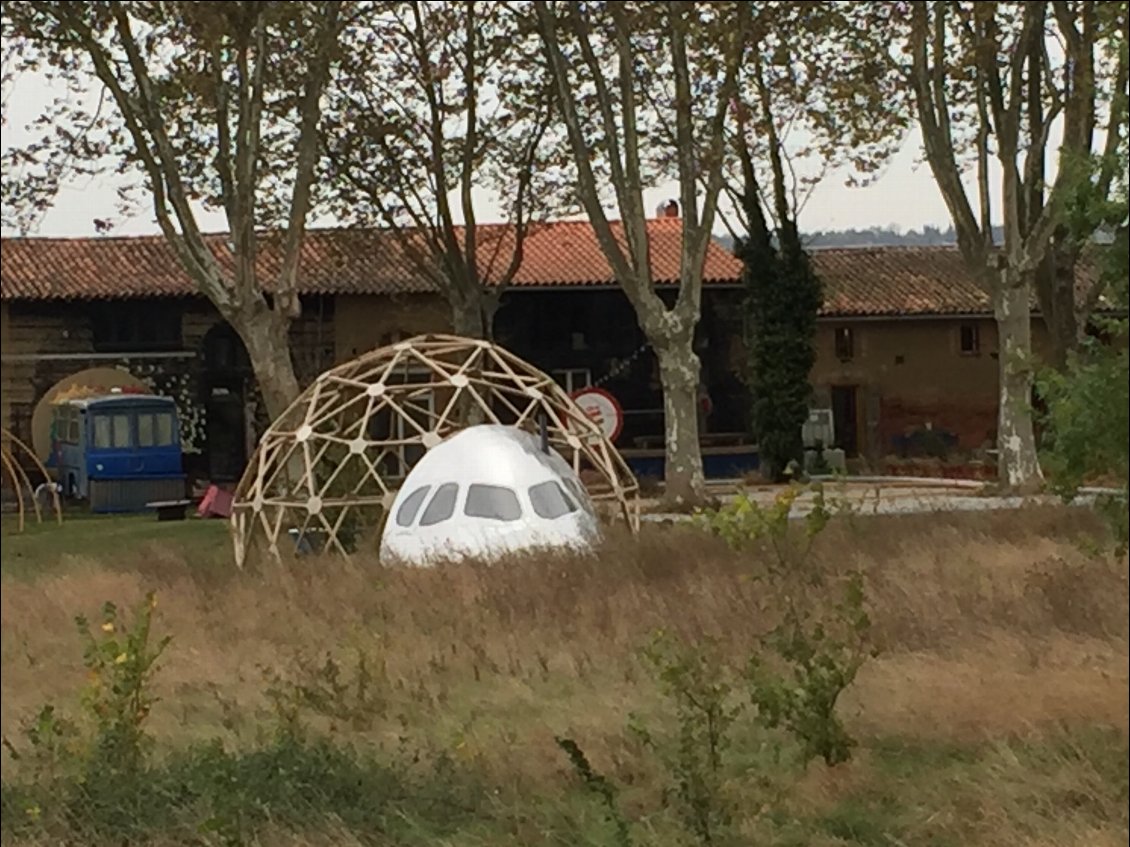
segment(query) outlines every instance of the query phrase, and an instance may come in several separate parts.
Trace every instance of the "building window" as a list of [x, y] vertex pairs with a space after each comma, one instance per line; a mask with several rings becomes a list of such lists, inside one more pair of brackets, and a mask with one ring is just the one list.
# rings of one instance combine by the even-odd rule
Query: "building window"
[[[382, 475], [391, 479], [404, 479], [412, 468], [425, 454], [426, 448], [418, 440], [422, 434], [432, 431], [436, 417], [436, 399], [432, 387], [422, 387], [410, 395], [399, 395], [398, 404], [401, 414], [396, 414], [388, 407], [377, 410], [369, 417], [366, 427], [367, 437], [373, 441], [392, 441], [401, 443], [390, 445], [381, 451], [376, 467]], [[397, 373], [385, 378], [388, 383], [400, 383], [404, 378]]]
[[834, 338], [835, 354], [838, 359], [843, 362], [850, 361], [854, 358], [854, 336], [852, 328], [844, 326], [845, 327], [837, 327], [834, 332]]
[[979, 355], [980, 349], [979, 327], [975, 324], [962, 324], [959, 329], [960, 339], [960, 351], [962, 355]]
[[[428, 388], [401, 399], [401, 406], [403, 413], [395, 418], [395, 434], [398, 441], [406, 441], [432, 430], [435, 416], [435, 399], [433, 390]], [[397, 477], [406, 477], [411, 468], [422, 458], [427, 449], [421, 443], [399, 445], [396, 450], [401, 469]], [[406, 420], [405, 415], [412, 420]]]
[[166, 300], [156, 300], [149, 302], [118, 302], [102, 304], [91, 312], [91, 323], [93, 344], [97, 352], [155, 352], [181, 349], [183, 345], [182, 332], [182, 310], [179, 303]]

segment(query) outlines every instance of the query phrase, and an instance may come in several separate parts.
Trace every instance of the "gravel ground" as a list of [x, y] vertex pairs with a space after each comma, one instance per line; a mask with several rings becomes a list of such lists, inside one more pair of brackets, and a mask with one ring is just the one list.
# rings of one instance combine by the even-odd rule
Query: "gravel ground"
[[[1061, 505], [1064, 501], [1055, 495], [1019, 496], [995, 496], [978, 493], [977, 489], [944, 485], [845, 482], [825, 485], [825, 495], [828, 499], [849, 505], [858, 515], [908, 514], [940, 512], [1007, 510], [1031, 506]], [[781, 487], [763, 486], [748, 487], [736, 480], [729, 484], [720, 483], [711, 485], [712, 493], [724, 502], [731, 502], [740, 490], [757, 502], [766, 505], [770, 504], [780, 491]], [[641, 520], [652, 522], [666, 522], [688, 520], [688, 515], [647, 511], [648, 502], [641, 502]], [[795, 502], [792, 517], [801, 518], [811, 511], [814, 495], [806, 491]], [[1094, 502], [1095, 493], [1081, 494], [1072, 502], [1076, 505], [1088, 505]], [[650, 501], [654, 508], [658, 506], [657, 501]]]

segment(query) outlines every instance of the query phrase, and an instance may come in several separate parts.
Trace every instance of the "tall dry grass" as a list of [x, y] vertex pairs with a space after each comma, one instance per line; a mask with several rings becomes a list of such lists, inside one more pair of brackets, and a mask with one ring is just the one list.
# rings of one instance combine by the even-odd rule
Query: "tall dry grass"
[[[95, 611], [104, 598], [130, 605], [152, 589], [159, 595], [159, 627], [175, 636], [160, 677], [168, 713], [203, 708], [212, 689], [244, 705], [262, 696], [261, 666], [281, 668], [300, 655], [367, 650], [383, 663], [391, 700], [436, 707], [456, 687], [523, 708], [549, 682], [564, 689], [599, 687], [615, 711], [618, 688], [633, 688], [640, 671], [635, 651], [659, 628], [692, 640], [712, 637], [738, 656], [774, 621], [777, 601], [757, 579], [759, 553], [736, 553], [696, 530], [671, 528], [646, 531], [638, 542], [615, 536], [595, 558], [543, 557], [494, 565], [460, 564], [433, 569], [383, 568], [367, 561], [307, 560], [242, 573], [150, 548], [134, 560], [127, 551], [111, 570], [96, 560], [74, 562], [65, 572], [28, 581], [6, 581], [0, 599], [3, 631], [4, 733], [33, 706], [72, 690], [82, 674], [72, 616]], [[852, 698], [861, 722], [946, 734], [1079, 718], [1126, 726], [1127, 584], [1125, 563], [1088, 555], [1073, 540], [1088, 527], [1081, 512], [1042, 510], [993, 515], [913, 516], [833, 523], [812, 550], [816, 565], [830, 573], [854, 567], [866, 573], [868, 602], [883, 658], [871, 666]], [[602, 708], [587, 697], [582, 721], [594, 721]], [[540, 704], [551, 714], [568, 700]], [[177, 722], [167, 718], [161, 730], [174, 734]]]
[[[614, 536], [596, 557], [543, 556], [491, 565], [464, 563], [433, 569], [384, 568], [365, 560], [308, 559], [242, 573], [206, 557], [187, 557], [150, 547], [140, 554], [124, 551], [113, 565], [79, 556], [63, 571], [30, 580], [5, 580], [0, 597], [2, 622], [3, 734], [8, 735], [43, 703], [72, 699], [84, 676], [72, 616], [94, 613], [104, 599], [130, 605], [154, 589], [159, 599], [157, 628], [174, 636], [158, 677], [152, 729], [163, 744], [225, 734], [233, 743], [252, 743], [268, 711], [268, 676], [306, 674], [328, 652], [349, 668], [354, 656], [366, 655], [374, 671], [378, 719], [363, 728], [330, 725], [353, 741], [393, 747], [408, 738], [474, 763], [504, 791], [558, 790], [568, 774], [552, 740], [556, 733], [580, 739], [596, 764], [629, 785], [655, 777], [623, 731], [629, 711], [648, 715], [661, 707], [637, 651], [660, 628], [691, 640], [711, 639], [738, 665], [774, 620], [781, 602], [756, 578], [767, 551], [739, 553], [691, 528], [654, 528], [635, 540]], [[1087, 554], [1079, 541], [1098, 527], [1080, 510], [1042, 509], [1010, 513], [894, 517], [834, 522], [813, 547], [814, 564], [827, 572], [862, 569], [880, 657], [866, 666], [841, 705], [850, 730], [863, 738], [907, 738], [942, 745], [1005, 739], [1036, 739], [1074, 727], [1110, 727], [1128, 733], [1128, 564]], [[830, 805], [870, 775], [871, 757], [866, 748], [846, 769], [811, 769], [796, 787], [798, 802]], [[938, 785], [977, 807], [967, 813], [1009, 822], [1028, 801], [1024, 796], [998, 798], [986, 784]], [[1090, 822], [1052, 834], [1030, 833], [1030, 845], [1106, 843], [1116, 829], [1090, 833]], [[1084, 796], [1095, 777], [1065, 753], [1061, 773], [1073, 774]], [[1000, 771], [1025, 767], [1001, 748]]]

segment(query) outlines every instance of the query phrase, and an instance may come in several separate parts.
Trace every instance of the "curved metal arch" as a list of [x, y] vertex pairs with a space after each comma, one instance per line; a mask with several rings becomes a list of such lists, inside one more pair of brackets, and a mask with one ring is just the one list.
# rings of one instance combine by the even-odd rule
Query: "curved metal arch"
[[30, 460], [49, 488], [52, 500], [52, 509], [57, 523], [61, 525], [63, 520], [61, 504], [57, 491], [46, 468], [29, 446], [6, 428], [0, 431], [0, 472], [9, 478], [17, 498], [17, 531], [22, 532], [25, 526], [26, 509], [24, 500], [25, 490], [28, 494], [37, 524], [43, 522], [43, 514], [31, 479], [25, 470], [19, 456], [14, 448], [18, 449], [23, 456]]

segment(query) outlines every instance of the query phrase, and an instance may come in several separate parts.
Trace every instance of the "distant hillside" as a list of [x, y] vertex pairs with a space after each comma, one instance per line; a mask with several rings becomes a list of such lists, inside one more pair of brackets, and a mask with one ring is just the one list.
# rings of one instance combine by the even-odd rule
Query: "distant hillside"
[[[893, 228], [872, 227], [867, 229], [855, 229], [820, 231], [806, 233], [803, 237], [806, 245], [813, 249], [829, 247], [908, 246], [926, 246], [951, 245], [956, 243], [956, 235], [952, 226], [942, 229], [932, 226], [927, 226], [920, 230], [899, 231]], [[726, 247], [732, 249], [733, 238], [727, 235], [718, 238]], [[997, 226], [994, 230], [994, 241], [1003, 240], [1003, 229]]]

